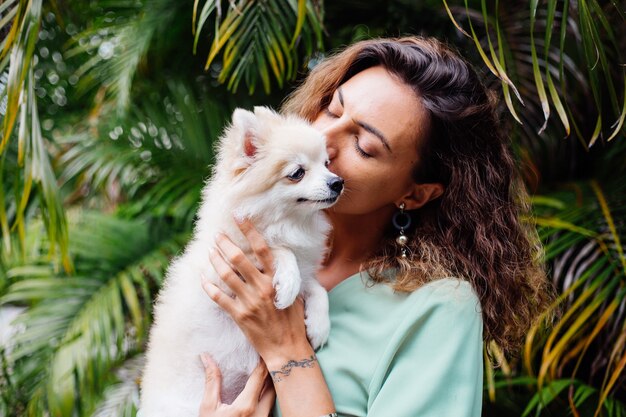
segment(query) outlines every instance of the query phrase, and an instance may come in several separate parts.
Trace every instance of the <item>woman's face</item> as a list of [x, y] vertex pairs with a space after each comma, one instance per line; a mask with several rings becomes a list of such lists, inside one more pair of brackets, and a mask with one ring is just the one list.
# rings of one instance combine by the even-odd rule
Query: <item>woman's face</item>
[[329, 169], [345, 179], [345, 193], [331, 210], [336, 213], [355, 214], [368, 214], [383, 210], [387, 212], [404, 201], [409, 206], [411, 202], [404, 198], [415, 191], [416, 185], [412, 178], [412, 172], [418, 160], [418, 142], [428, 130], [429, 116], [415, 93], [381, 66], [376, 66], [358, 73], [343, 84], [335, 91], [329, 106], [321, 111], [312, 125], [325, 134], [330, 162]]

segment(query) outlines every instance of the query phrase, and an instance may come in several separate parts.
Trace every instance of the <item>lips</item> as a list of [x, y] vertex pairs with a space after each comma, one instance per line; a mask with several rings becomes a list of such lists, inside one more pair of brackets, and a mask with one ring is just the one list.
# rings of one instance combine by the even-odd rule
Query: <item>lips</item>
[[301, 203], [302, 202], [322, 203], [333, 203], [338, 199], [338, 195], [337, 197], [329, 198], [321, 200], [311, 200], [304, 198], [298, 198], [297, 202]]

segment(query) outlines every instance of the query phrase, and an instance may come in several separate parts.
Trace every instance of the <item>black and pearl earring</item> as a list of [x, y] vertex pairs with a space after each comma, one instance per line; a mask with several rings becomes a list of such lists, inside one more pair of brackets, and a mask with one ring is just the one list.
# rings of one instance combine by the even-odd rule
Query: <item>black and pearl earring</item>
[[404, 232], [410, 227], [411, 223], [411, 216], [404, 211], [405, 203], [401, 203], [399, 207], [399, 211], [394, 214], [392, 220], [393, 226], [397, 229], [399, 233], [396, 239], [396, 243], [399, 245], [402, 258], [406, 258], [408, 250], [407, 247], [408, 242], [408, 238]]

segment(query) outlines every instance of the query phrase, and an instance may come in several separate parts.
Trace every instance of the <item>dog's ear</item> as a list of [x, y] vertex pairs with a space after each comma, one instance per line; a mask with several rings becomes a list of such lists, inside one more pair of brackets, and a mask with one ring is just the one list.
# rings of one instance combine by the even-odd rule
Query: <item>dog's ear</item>
[[241, 133], [242, 147], [244, 155], [250, 158], [254, 158], [258, 148], [259, 132], [259, 122], [256, 114], [238, 107], [234, 112], [232, 118], [232, 122], [233, 126], [239, 129]]
[[262, 106], [255, 106], [254, 109], [254, 114], [258, 117], [265, 120], [270, 121], [276, 121], [280, 120], [280, 116], [274, 111], [268, 107]]

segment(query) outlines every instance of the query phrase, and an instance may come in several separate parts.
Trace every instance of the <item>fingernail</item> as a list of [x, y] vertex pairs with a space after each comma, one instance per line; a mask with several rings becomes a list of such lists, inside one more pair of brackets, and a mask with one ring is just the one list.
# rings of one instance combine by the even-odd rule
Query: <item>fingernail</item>
[[202, 272], [200, 272], [201, 281], [204, 282], [208, 281], [208, 279], [204, 273]]

